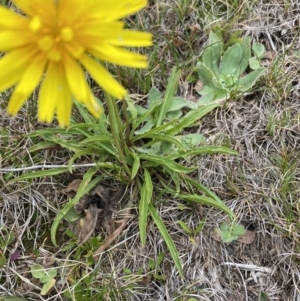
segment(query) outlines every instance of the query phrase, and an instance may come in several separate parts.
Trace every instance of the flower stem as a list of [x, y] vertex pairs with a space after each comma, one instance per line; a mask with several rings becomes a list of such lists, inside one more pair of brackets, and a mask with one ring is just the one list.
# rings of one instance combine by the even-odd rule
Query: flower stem
[[126, 172], [130, 177], [131, 173], [131, 172], [126, 162], [125, 156], [124, 155], [124, 151], [125, 151], [127, 147], [122, 130], [122, 123], [120, 115], [120, 110], [118, 110], [115, 99], [113, 99], [113, 97], [107, 93], [105, 93], [105, 97], [108, 109], [108, 114], [111, 130], [111, 131], [114, 141], [115, 146], [117, 151], [116, 156], [120, 161], [124, 167], [124, 168]]

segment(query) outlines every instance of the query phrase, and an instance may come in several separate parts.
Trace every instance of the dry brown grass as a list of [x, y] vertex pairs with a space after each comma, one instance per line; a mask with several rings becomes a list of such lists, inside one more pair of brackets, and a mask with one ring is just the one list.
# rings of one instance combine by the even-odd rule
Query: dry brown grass
[[[61, 274], [68, 270], [67, 275], [72, 275], [67, 265], [73, 264], [88, 274], [95, 273], [95, 278], [91, 283], [105, 294], [99, 300], [167, 300], [186, 301], [193, 297], [197, 300], [236, 301], [258, 301], [260, 292], [266, 292], [270, 301], [295, 301], [300, 295], [300, 226], [299, 185], [300, 177], [299, 162], [300, 142], [299, 113], [300, 106], [299, 89], [300, 85], [299, 60], [292, 52], [300, 48], [299, 37], [300, 2], [293, 0], [254, 1], [250, 7], [245, 1], [235, 8], [234, 1], [151, 1], [150, 7], [130, 22], [155, 33], [155, 44], [150, 55], [150, 67], [146, 72], [121, 70], [118, 75], [134, 94], [145, 94], [151, 84], [162, 89], [166, 86], [166, 79], [173, 65], [181, 66], [182, 72], [178, 94], [185, 96], [192, 93], [194, 84], [187, 80], [204, 47], [210, 28], [224, 27], [228, 36], [238, 29], [251, 36], [253, 40], [262, 42], [274, 55], [268, 66], [268, 71], [258, 91], [205, 117], [197, 130], [205, 134], [208, 140], [215, 144], [229, 145], [240, 154], [237, 158], [220, 155], [198, 158], [199, 172], [193, 176], [217, 193], [235, 213], [238, 221], [253, 230], [256, 235], [255, 241], [249, 245], [236, 242], [225, 244], [215, 240], [211, 235], [213, 227], [220, 225], [226, 218], [225, 214], [210, 208], [194, 206], [182, 206], [174, 199], [158, 200], [159, 212], [169, 231], [179, 251], [184, 271], [184, 279], [179, 277], [166, 247], [153, 222], [149, 222], [146, 248], [140, 248], [136, 213], [130, 220], [123, 233], [107, 251], [103, 253], [95, 264], [90, 266], [70, 258], [71, 254], [52, 246], [49, 237], [49, 229], [55, 215], [66, 199], [61, 191], [69, 181], [68, 175], [21, 183], [9, 184], [15, 173], [0, 173], [0, 224], [15, 233], [16, 239], [8, 246], [0, 250], [8, 255], [18, 248], [23, 250], [17, 261], [7, 263], [0, 271], [0, 297], [11, 295], [23, 296], [31, 300], [66, 300], [61, 291], [66, 288], [66, 278], [59, 279], [51, 297], [41, 297], [37, 289], [40, 285], [30, 274], [30, 265], [37, 263], [57, 267]], [[5, 100], [1, 100], [0, 135], [0, 168], [9, 168], [41, 164], [65, 164], [70, 155], [61, 149], [52, 149], [43, 153], [29, 154], [27, 150], [34, 143], [24, 135], [41, 126], [34, 119], [30, 105], [16, 118], [11, 118], [5, 114]], [[178, 224], [179, 220], [184, 221], [193, 230], [205, 216], [206, 220], [204, 228], [197, 236], [191, 239]], [[161, 265], [152, 269], [151, 260], [155, 261], [162, 252], [166, 255]], [[166, 276], [165, 280], [155, 279], [155, 275]], [[64, 236], [61, 247], [65, 245]]]

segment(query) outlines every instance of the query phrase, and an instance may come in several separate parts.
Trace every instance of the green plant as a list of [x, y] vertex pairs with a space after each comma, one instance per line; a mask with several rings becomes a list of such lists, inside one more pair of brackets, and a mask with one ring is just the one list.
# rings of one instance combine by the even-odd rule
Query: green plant
[[[188, 174], [198, 168], [190, 163], [197, 156], [221, 153], [236, 155], [236, 152], [228, 148], [220, 146], [205, 145], [205, 139], [201, 134], [193, 133], [186, 133], [188, 129], [194, 126], [201, 118], [215, 109], [219, 105], [214, 103], [199, 107], [182, 98], [173, 96], [176, 90], [180, 72], [174, 68], [168, 82], [168, 86], [164, 95], [154, 88], [150, 91], [146, 108], [136, 104], [128, 97], [118, 104], [111, 96], [106, 95], [106, 106], [107, 116], [103, 114], [99, 120], [94, 119], [78, 102], [77, 107], [85, 121], [80, 123], [74, 122], [67, 130], [59, 129], [41, 129], [29, 135], [37, 142], [29, 151], [34, 152], [50, 147], [58, 145], [69, 150], [74, 154], [67, 165], [60, 168], [29, 173], [19, 177], [18, 180], [58, 174], [71, 170], [74, 163], [78, 158], [88, 157], [92, 159], [94, 164], [84, 175], [75, 197], [71, 199], [59, 212], [51, 228], [51, 234], [52, 242], [56, 245], [56, 232], [59, 225], [78, 200], [106, 178], [113, 178], [127, 185], [132, 185], [136, 188], [130, 198], [139, 200], [139, 224], [141, 245], [145, 246], [146, 240], [146, 230], [149, 216], [154, 220], [170, 251], [176, 266], [182, 276], [182, 269], [179, 257], [173, 241], [168, 232], [155, 207], [157, 192], [170, 195], [185, 202], [193, 202], [214, 207], [224, 211], [233, 219], [233, 214], [217, 196], [206, 187], [189, 177]], [[187, 188], [182, 193], [181, 185]], [[39, 138], [43, 138], [44, 142], [38, 142]], [[97, 174], [101, 168], [101, 175]]]
[[150, 259], [149, 262], [149, 269], [153, 274], [153, 278], [155, 278], [157, 280], [165, 281], [167, 278], [167, 276], [161, 273], [161, 267], [160, 267], [163, 262], [165, 255], [162, 251], [158, 256], [156, 260]]
[[[265, 50], [263, 45], [259, 43], [254, 43], [252, 49], [254, 56], [251, 57], [251, 53], [250, 38], [244, 38], [239, 42], [228, 48], [224, 54], [223, 51], [223, 44], [217, 35], [211, 32], [209, 36], [209, 43], [202, 56], [202, 62], [198, 62], [196, 66], [196, 70], [203, 85], [202, 89], [198, 91], [201, 96], [198, 102], [199, 105], [202, 105], [214, 103], [221, 103], [235, 95], [241, 95], [246, 92], [248, 92], [263, 73], [264, 69], [260, 64], [260, 59], [263, 57]], [[255, 71], [253, 71], [246, 73], [248, 67]]]
[[57, 270], [52, 268], [53, 269], [45, 269], [42, 265], [36, 264], [32, 266], [31, 265], [31, 270], [32, 276], [40, 281], [43, 285], [41, 292], [41, 295], [46, 295], [53, 286], [55, 285], [56, 281], [54, 278], [57, 276]]
[[240, 224], [234, 224], [236, 223], [230, 224], [226, 222], [225, 222], [220, 225], [220, 226], [215, 228], [214, 230], [220, 237], [224, 243], [229, 243], [233, 241], [238, 239], [241, 236], [245, 234], [246, 230], [244, 226]]
[[9, 231], [5, 226], [1, 226], [0, 229], [0, 268], [1, 268], [6, 264], [7, 260], [5, 254], [5, 250], [9, 244], [13, 241], [15, 237], [14, 233]]

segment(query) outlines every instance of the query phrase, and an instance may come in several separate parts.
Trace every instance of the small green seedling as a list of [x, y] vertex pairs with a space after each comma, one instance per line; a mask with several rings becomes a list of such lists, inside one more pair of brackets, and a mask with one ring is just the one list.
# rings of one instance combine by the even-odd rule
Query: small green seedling
[[155, 261], [152, 259], [149, 260], [149, 268], [153, 273], [153, 277], [158, 280], [164, 281], [168, 278], [167, 277], [166, 275], [161, 273], [161, 267], [160, 267], [165, 257], [165, 253], [163, 252], [161, 252], [158, 257], [156, 261]]
[[55, 285], [56, 281], [54, 278], [55, 278], [57, 274], [57, 270], [55, 269], [45, 269], [42, 265], [36, 264], [31, 267], [31, 272], [33, 277], [40, 280], [40, 281], [43, 285], [41, 292], [41, 295], [46, 295], [53, 286]]
[[[250, 37], [244, 38], [239, 42], [228, 48], [224, 54], [223, 51], [223, 44], [217, 35], [211, 32], [209, 38], [209, 44], [202, 56], [202, 62], [197, 63], [196, 68], [199, 78], [203, 85], [202, 89], [198, 92], [201, 96], [198, 102], [199, 105], [205, 105], [213, 103], [217, 103], [221, 104], [231, 97], [243, 94], [249, 91], [262, 74], [263, 74], [264, 70], [260, 63], [260, 59], [264, 56], [265, 50], [264, 46], [259, 43], [254, 43], [252, 47], [253, 57], [251, 57]], [[255, 71], [247, 72], [248, 67]]]
[[214, 229], [215, 231], [220, 237], [224, 243], [230, 243], [235, 240], [236, 240], [241, 236], [245, 234], [246, 230], [244, 226], [239, 224], [230, 224], [226, 222], [224, 222], [218, 227], [217, 227]]
[[5, 254], [5, 250], [9, 244], [13, 241], [15, 237], [12, 231], [11, 233], [5, 226], [1, 226], [0, 229], [0, 268], [1, 268], [6, 264], [7, 260]]
[[180, 220], [179, 219], [178, 223], [180, 226], [185, 232], [193, 237], [197, 236], [197, 235], [203, 228], [206, 220], [204, 217], [196, 228], [195, 230], [192, 230], [187, 224]]

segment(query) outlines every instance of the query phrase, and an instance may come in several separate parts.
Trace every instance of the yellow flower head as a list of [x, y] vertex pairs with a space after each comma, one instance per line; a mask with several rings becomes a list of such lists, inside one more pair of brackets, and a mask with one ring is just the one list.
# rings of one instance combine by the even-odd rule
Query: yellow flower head
[[131, 52], [122, 47], [151, 46], [153, 37], [149, 33], [132, 31], [124, 29], [124, 23], [120, 19], [139, 10], [147, 5], [147, 0], [12, 0], [27, 16], [20, 15], [0, 5], [0, 52], [7, 52], [0, 60], [0, 92], [16, 84], [8, 105], [8, 113], [15, 115], [40, 82], [38, 116], [40, 121], [51, 122], [55, 111], [60, 126], [65, 128], [69, 123], [72, 104], [72, 97], [84, 104], [93, 115], [97, 117], [100, 113], [100, 109], [86, 81], [83, 66], [103, 89], [116, 98], [123, 98], [127, 91], [116, 81], [97, 59], [120, 65], [139, 68], [145, 68], [147, 64], [145, 56]]

